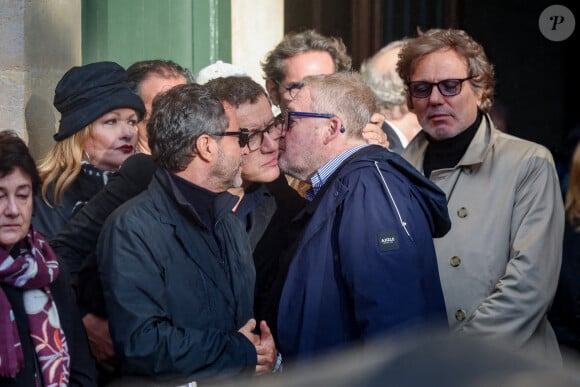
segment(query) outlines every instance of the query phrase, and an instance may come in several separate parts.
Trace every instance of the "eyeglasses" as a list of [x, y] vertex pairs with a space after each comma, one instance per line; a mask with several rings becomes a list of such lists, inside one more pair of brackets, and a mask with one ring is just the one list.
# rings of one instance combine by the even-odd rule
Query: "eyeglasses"
[[274, 81], [278, 86], [283, 88], [289, 95], [291, 99], [294, 99], [298, 93], [302, 88], [305, 84], [301, 82], [298, 82], [294, 83], [289, 86], [285, 86], [283, 85], [278, 81]]
[[255, 131], [251, 131], [249, 138], [248, 146], [250, 151], [255, 151], [261, 147], [264, 139], [264, 135], [267, 133], [273, 141], [278, 141], [282, 135], [282, 126], [284, 122], [284, 118], [281, 116], [277, 116], [272, 123], [268, 124], [263, 130]]
[[328, 119], [336, 116], [334, 114], [320, 113], [307, 112], [291, 111], [286, 112], [286, 117], [284, 125], [284, 130], [288, 130], [294, 125], [294, 121], [292, 121], [292, 117], [296, 117], [317, 118], [324, 118]]
[[419, 98], [426, 98], [431, 95], [433, 87], [436, 86], [441, 94], [448, 97], [458, 95], [461, 91], [463, 82], [474, 78], [477, 76], [471, 76], [466, 78], [456, 79], [448, 79], [442, 80], [436, 83], [433, 83], [425, 81], [416, 81], [408, 83], [409, 91], [412, 97]]
[[249, 144], [250, 137], [250, 133], [248, 129], [242, 128], [240, 128], [240, 130], [236, 132], [232, 131], [228, 131], [220, 133], [210, 134], [213, 136], [238, 136], [238, 142], [240, 147], [242, 148]]

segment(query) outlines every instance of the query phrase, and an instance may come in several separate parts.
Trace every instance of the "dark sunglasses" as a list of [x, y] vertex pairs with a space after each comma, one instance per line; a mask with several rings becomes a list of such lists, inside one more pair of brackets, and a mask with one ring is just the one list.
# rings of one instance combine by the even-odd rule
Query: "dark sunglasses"
[[213, 136], [238, 136], [238, 142], [240, 147], [242, 148], [248, 145], [249, 143], [250, 137], [250, 133], [248, 129], [242, 128], [240, 130], [235, 132], [233, 131], [228, 131], [220, 133], [210, 134]]
[[461, 91], [463, 82], [474, 78], [477, 76], [471, 76], [466, 78], [454, 79], [447, 79], [434, 83], [423, 81], [416, 81], [407, 83], [411, 97], [418, 98], [426, 98], [430, 96], [435, 85], [441, 94], [448, 97], [458, 95]]

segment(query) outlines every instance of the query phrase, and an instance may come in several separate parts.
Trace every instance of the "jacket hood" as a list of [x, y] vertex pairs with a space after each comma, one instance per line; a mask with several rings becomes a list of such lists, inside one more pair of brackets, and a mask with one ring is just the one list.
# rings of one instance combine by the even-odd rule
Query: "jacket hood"
[[362, 166], [360, 162], [372, 162], [387, 163], [403, 176], [407, 178], [414, 187], [416, 191], [423, 200], [424, 206], [423, 210], [428, 218], [433, 238], [438, 238], [443, 236], [451, 229], [451, 222], [449, 217], [445, 193], [439, 187], [424, 176], [413, 166], [398, 154], [397, 154], [377, 145], [371, 145], [364, 148], [352, 155], [351, 162], [346, 163], [340, 174], [347, 173]]

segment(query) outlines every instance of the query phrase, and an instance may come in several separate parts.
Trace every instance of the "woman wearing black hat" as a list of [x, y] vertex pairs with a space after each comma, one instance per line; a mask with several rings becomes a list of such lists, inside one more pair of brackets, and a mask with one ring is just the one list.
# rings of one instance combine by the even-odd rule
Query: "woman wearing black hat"
[[106, 184], [109, 173], [116, 171], [125, 160], [135, 152], [135, 146], [138, 140], [135, 124], [143, 118], [145, 109], [141, 98], [131, 91], [128, 85], [126, 71], [115, 62], [98, 62], [73, 68], [67, 71], [56, 87], [54, 101], [54, 105], [61, 114], [59, 129], [54, 138], [57, 142], [39, 164], [39, 171], [42, 182], [41, 193], [35, 199], [35, 212], [32, 225], [50, 242], [77, 210]]

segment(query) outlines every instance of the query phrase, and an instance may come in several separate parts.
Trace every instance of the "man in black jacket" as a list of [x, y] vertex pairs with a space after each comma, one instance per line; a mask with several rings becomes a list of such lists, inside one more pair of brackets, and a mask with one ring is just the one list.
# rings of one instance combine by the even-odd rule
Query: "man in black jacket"
[[191, 84], [174, 87], [155, 99], [148, 128], [151, 156], [158, 168], [148, 189], [118, 208], [107, 220], [100, 235], [97, 250], [98, 263], [114, 345], [125, 375], [151, 376], [189, 380], [253, 370], [257, 374], [272, 371], [277, 353], [271, 333], [264, 322], [260, 323], [261, 335], [253, 334], [257, 322], [252, 318], [253, 291], [255, 276], [248, 237], [241, 222], [231, 211], [239, 198], [224, 191], [242, 185], [241, 166], [243, 156], [248, 154], [249, 133], [239, 126], [233, 107], [214, 98], [205, 86]]

